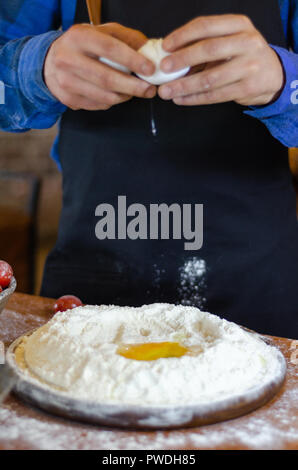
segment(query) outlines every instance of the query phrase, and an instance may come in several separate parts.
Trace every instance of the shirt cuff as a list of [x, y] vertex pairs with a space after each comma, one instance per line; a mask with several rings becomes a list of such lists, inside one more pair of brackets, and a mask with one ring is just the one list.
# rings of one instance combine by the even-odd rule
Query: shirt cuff
[[26, 43], [21, 53], [19, 61], [18, 70], [19, 86], [22, 93], [26, 98], [29, 101], [35, 105], [39, 111], [43, 112], [58, 113], [62, 113], [66, 110], [66, 106], [65, 106], [55, 98], [45, 84], [43, 76], [43, 69], [46, 56], [50, 47], [55, 40], [64, 33], [61, 31], [50, 31], [50, 32], [30, 38]]
[[250, 109], [244, 113], [258, 119], [265, 119], [282, 114], [286, 113], [292, 110], [295, 105], [291, 100], [291, 96], [293, 92], [293, 88], [291, 88], [292, 83], [297, 79], [297, 72], [298, 58], [297, 54], [291, 52], [286, 49], [279, 47], [271, 45], [272, 49], [277, 53], [283, 66], [284, 71], [285, 75], [285, 84], [283, 89], [278, 99], [272, 103], [264, 106], [250, 107]]

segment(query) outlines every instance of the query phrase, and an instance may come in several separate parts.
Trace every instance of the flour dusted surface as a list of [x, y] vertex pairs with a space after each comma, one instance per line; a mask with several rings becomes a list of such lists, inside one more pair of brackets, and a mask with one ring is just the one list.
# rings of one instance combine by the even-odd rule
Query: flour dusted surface
[[[80, 307], [70, 311], [59, 313], [46, 325], [39, 329], [27, 339], [25, 347], [25, 361], [30, 371], [48, 384], [75, 398], [100, 402], [143, 405], [179, 405], [197, 403], [211, 403], [223, 399], [239, 395], [264, 385], [279, 373], [281, 368], [277, 350], [266, 344], [255, 335], [243, 330], [239, 326], [193, 307], [179, 306], [164, 304], [153, 304], [144, 307], [90, 306]], [[116, 353], [119, 344], [160, 342], [165, 341], [178, 341], [187, 347], [200, 346], [201, 352], [194, 356], [188, 355], [178, 358], [164, 358], [153, 361], [138, 361], [125, 358]]]

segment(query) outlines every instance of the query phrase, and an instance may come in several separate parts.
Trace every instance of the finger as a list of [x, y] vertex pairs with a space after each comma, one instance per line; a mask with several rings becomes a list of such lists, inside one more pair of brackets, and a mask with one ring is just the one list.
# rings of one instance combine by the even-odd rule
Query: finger
[[249, 64], [246, 64], [242, 57], [238, 59], [238, 57], [228, 62], [222, 62], [218, 65], [190, 76], [174, 81], [172, 83], [164, 85], [159, 88], [159, 96], [163, 99], [171, 99], [183, 96], [205, 92], [205, 91], [217, 89], [236, 82], [247, 76], [249, 72]]
[[[207, 64], [200, 64], [191, 68], [189, 71], [186, 75], [187, 76], [189, 76], [200, 72], [206, 69], [207, 68]], [[214, 64], [223, 62], [221, 61], [217, 61], [219, 62], [215, 62]], [[208, 64], [209, 66], [211, 65], [209, 64]]]
[[148, 41], [148, 38], [140, 31], [134, 29], [128, 28], [120, 24], [116, 23], [107, 23], [96, 27], [104, 32], [116, 38], [125, 43], [130, 47], [137, 51], [139, 49]]
[[261, 94], [257, 96], [248, 96], [242, 97], [236, 100], [237, 103], [244, 106], [264, 106], [265, 103], [268, 103], [273, 100], [268, 95], [269, 94]]
[[97, 60], [81, 55], [77, 55], [74, 59], [73, 66], [73, 70], [77, 76], [84, 80], [93, 84], [100, 88], [114, 92], [121, 93], [142, 98], [152, 98], [156, 93], [156, 87], [153, 86], [144, 81], [137, 78], [113, 69], [106, 65], [101, 63]]
[[[92, 55], [97, 58], [102, 56], [118, 63], [126, 67], [137, 74], [141, 74], [150, 75], [154, 73], [155, 67], [152, 62], [120, 40], [102, 32], [102, 31], [95, 27], [80, 25], [78, 28], [74, 27], [72, 35], [73, 39], [82, 51], [89, 55]], [[82, 27], [85, 28], [85, 35], [82, 34]]]
[[252, 23], [248, 17], [244, 15], [238, 15], [228, 14], [224, 15], [204, 16], [196, 18], [185, 25], [175, 30], [166, 37], [163, 42], [163, 47], [167, 52], [172, 52], [192, 42], [208, 38], [229, 35], [238, 33], [252, 27]]
[[175, 71], [190, 66], [195, 66], [199, 64], [214, 62], [220, 60], [225, 60], [240, 54], [245, 50], [246, 51], [251, 39], [249, 33], [239, 33], [239, 34], [203, 40], [195, 44], [182, 49], [164, 58], [161, 64], [161, 69], [166, 73]]
[[[69, 101], [69, 104], [65, 103], [68, 107], [74, 110], [85, 109], [83, 110], [97, 111], [101, 110], [104, 111], [109, 109], [113, 106], [98, 101], [94, 101], [85, 96], [77, 95], [65, 95]], [[121, 103], [116, 103], [114, 106]], [[132, 99], [130, 98], [126, 100]]]
[[68, 106], [73, 110], [78, 110], [82, 109], [90, 111], [106, 111], [111, 108], [111, 106], [96, 102], [88, 99], [88, 98], [78, 95], [72, 95], [71, 100], [72, 103], [76, 103], [71, 106]]
[[106, 110], [110, 108], [110, 106], [105, 104], [92, 101], [87, 98], [80, 95], [75, 95], [66, 91], [62, 90], [60, 94], [59, 99], [62, 103], [71, 109], [76, 111], [77, 110], [81, 109], [92, 110]]
[[242, 81], [234, 84], [229, 85], [225, 87], [214, 90], [181, 97], [176, 98], [173, 100], [175, 104], [180, 105], [186, 106], [203, 105], [207, 105], [227, 102], [241, 100], [242, 97], [244, 97], [244, 89]]
[[80, 103], [83, 97], [86, 102], [86, 100], [91, 101], [98, 105], [106, 105], [110, 107], [128, 100], [131, 97], [127, 95], [123, 95], [103, 90], [91, 83], [81, 79], [77, 76], [73, 75], [68, 82], [63, 84], [63, 91], [68, 94], [80, 97]]

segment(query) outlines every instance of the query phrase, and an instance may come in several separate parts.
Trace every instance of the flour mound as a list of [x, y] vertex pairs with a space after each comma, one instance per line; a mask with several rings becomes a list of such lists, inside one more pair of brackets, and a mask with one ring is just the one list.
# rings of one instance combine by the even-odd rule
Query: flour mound
[[[160, 303], [140, 307], [98, 306], [84, 306], [56, 314], [50, 322], [37, 330], [26, 339], [24, 357], [28, 370], [46, 384], [74, 398], [106, 403], [145, 405], [176, 405], [210, 403], [239, 395], [267, 384], [280, 373], [281, 366], [277, 349], [268, 345], [256, 335], [248, 332], [235, 324], [193, 307]], [[200, 352], [196, 355], [188, 355], [178, 358], [162, 358], [151, 361], [139, 361], [126, 358], [117, 354], [119, 344], [162, 342], [167, 341], [179, 342], [187, 347], [199, 347]]]

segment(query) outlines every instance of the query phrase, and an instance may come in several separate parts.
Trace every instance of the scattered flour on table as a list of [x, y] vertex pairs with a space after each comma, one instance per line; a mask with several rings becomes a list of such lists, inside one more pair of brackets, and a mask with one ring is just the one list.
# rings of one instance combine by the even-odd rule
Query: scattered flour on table
[[45, 318], [36, 315], [32, 315], [28, 313], [22, 314], [13, 310], [8, 309], [4, 309], [0, 315], [0, 340], [4, 342], [5, 344], [9, 344], [29, 330], [32, 330], [44, 324], [45, 322]]
[[61, 420], [28, 408], [28, 416], [22, 416], [10, 406], [9, 402], [0, 409], [0, 440], [5, 449], [14, 449], [17, 445], [24, 449], [40, 449], [61, 450], [66, 449], [101, 450], [128, 450], [195, 449], [228, 448], [240, 447], [252, 449], [283, 449], [287, 445], [298, 445], [298, 419], [297, 415], [298, 403], [298, 390], [292, 386], [297, 382], [297, 368], [290, 366], [288, 370], [288, 386], [280, 397], [276, 400], [267, 409], [262, 408], [244, 417], [217, 424], [182, 431], [156, 432], [130, 432], [111, 429], [99, 429], [95, 427]]
[[[266, 344], [257, 336], [245, 331], [237, 325], [193, 307], [179, 306], [167, 304], [153, 304], [140, 307], [94, 306], [79, 307], [73, 310], [56, 314], [54, 318], [27, 338], [25, 345], [25, 359], [28, 369], [50, 386], [59, 387], [68, 397], [102, 403], [112, 403], [138, 405], [171, 405], [210, 404], [223, 399], [236, 397], [249, 391], [253, 391], [258, 394], [260, 389], [280, 375], [283, 367], [278, 350]], [[188, 348], [199, 348], [195, 354], [187, 354], [182, 357], [161, 358], [153, 361], [140, 361], [128, 359], [117, 354], [119, 344], [162, 342], [166, 341], [179, 342]]]

